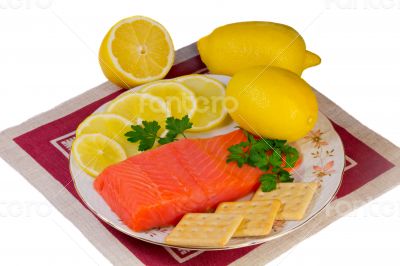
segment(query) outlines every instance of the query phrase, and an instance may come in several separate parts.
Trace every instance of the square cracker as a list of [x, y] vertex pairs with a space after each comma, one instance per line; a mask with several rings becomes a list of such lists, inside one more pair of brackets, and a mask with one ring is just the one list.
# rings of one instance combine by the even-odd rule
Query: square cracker
[[266, 200], [264, 201], [254, 201], [232, 202], [228, 202], [222, 203], [217, 207], [216, 213], [240, 214], [244, 216], [244, 218], [238, 229], [236, 231], [233, 236], [235, 237], [256, 236], [264, 236], [270, 233], [275, 220], [276, 216], [279, 211], [281, 207], [281, 202], [278, 200]]
[[318, 187], [318, 183], [279, 183], [276, 189], [272, 191], [268, 192], [262, 192], [260, 188], [255, 194], [252, 199], [252, 201], [258, 201], [276, 199], [280, 200], [282, 203], [282, 210], [278, 214], [276, 220], [301, 220], [304, 216]]
[[243, 215], [229, 214], [203, 213], [187, 213], [178, 224], [166, 238], [165, 243], [171, 245], [193, 247], [223, 247], [230, 239], [239, 226], [243, 219]]

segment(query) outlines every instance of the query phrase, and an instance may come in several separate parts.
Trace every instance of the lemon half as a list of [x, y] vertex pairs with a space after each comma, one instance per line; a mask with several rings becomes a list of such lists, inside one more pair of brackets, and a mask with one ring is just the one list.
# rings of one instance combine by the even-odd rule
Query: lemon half
[[165, 28], [159, 23], [149, 18], [141, 16], [133, 16], [120, 21], [111, 28], [103, 40], [100, 48], [99, 57], [99, 62], [104, 74], [110, 81], [123, 88], [130, 88], [140, 84], [164, 78], [172, 66], [174, 61], [175, 52], [171, 37]]

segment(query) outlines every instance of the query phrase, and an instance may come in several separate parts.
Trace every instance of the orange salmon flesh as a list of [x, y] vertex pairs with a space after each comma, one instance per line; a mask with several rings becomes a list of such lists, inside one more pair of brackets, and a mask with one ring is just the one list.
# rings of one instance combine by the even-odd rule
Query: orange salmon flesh
[[157, 227], [175, 225], [185, 213], [211, 211], [221, 202], [233, 201], [244, 196], [257, 189], [259, 185], [259, 178], [262, 173], [259, 169], [245, 165], [239, 168], [235, 162], [227, 163], [228, 147], [246, 141], [246, 137], [240, 129], [227, 134], [207, 139], [184, 139], [161, 146], [153, 150], [147, 151], [127, 159], [104, 170], [94, 182], [95, 189], [104, 199], [111, 208], [122, 220], [130, 228], [135, 231], [143, 231]]

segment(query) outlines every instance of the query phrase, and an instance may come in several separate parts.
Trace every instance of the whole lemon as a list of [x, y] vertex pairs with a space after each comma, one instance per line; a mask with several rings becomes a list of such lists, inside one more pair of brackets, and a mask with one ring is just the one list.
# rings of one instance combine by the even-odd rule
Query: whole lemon
[[211, 34], [200, 39], [197, 44], [198, 49], [202, 60], [206, 65], [211, 73], [219, 74], [232, 75], [238, 71], [252, 66], [263, 65], [270, 65], [279, 67], [290, 70], [296, 74], [301, 75], [304, 69], [319, 64], [321, 60], [317, 55], [306, 50], [306, 46], [304, 40], [298, 32], [292, 28], [286, 25], [270, 22], [240, 22], [238, 23], [230, 24], [216, 28]]
[[314, 126], [317, 120], [318, 112], [318, 105], [315, 94], [309, 84], [292, 72], [281, 68], [260, 66], [257, 66], [240, 71], [234, 75], [227, 85], [226, 98], [226, 103], [228, 111], [233, 119], [243, 128], [250, 132], [268, 138], [295, 141], [305, 136]]

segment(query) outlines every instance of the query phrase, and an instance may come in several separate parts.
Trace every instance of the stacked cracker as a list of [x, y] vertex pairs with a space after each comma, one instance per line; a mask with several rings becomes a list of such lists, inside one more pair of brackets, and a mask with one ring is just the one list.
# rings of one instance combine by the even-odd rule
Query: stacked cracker
[[260, 188], [254, 195], [251, 201], [231, 202], [221, 203], [214, 213], [189, 213], [184, 216], [178, 224], [166, 238], [164, 243], [172, 245], [186, 247], [224, 247], [232, 237], [267, 236], [271, 231], [275, 220], [302, 220], [318, 187], [317, 183], [280, 183], [275, 190], [268, 192], [262, 192]]

